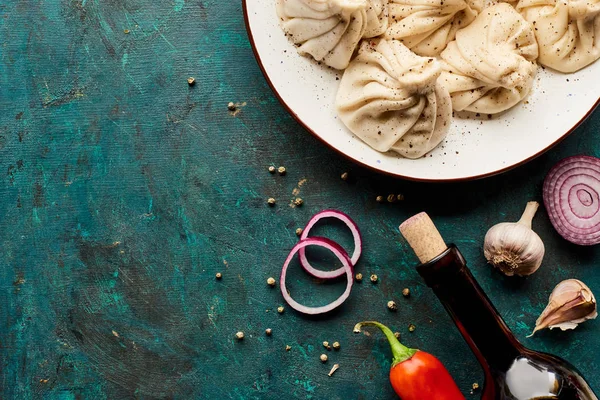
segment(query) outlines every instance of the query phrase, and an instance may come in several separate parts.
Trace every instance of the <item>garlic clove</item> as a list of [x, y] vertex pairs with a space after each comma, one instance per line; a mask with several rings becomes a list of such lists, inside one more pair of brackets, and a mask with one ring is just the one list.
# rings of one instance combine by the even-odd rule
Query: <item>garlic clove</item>
[[594, 319], [598, 316], [595, 297], [587, 285], [576, 279], [569, 279], [561, 282], [555, 287], [550, 296], [548, 304], [537, 320], [534, 331], [528, 337], [532, 336], [539, 330], [546, 328], [552, 329], [559, 328], [562, 330], [575, 329], [578, 324], [590, 319]]
[[519, 276], [526, 276], [535, 272], [541, 265], [545, 252], [545, 248], [541, 239], [531, 228], [531, 222], [540, 204], [533, 201], [527, 203], [527, 206], [520, 220], [515, 223], [510, 223], [506, 222], [497, 224], [490, 228], [486, 234], [484, 241], [484, 254], [489, 263], [508, 276], [518, 275]]

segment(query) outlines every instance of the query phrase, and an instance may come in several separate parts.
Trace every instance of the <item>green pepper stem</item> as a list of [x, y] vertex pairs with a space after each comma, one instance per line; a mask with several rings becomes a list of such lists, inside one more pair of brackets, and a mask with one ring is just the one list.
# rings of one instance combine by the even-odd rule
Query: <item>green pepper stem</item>
[[400, 343], [391, 330], [386, 326], [376, 321], [364, 321], [356, 324], [354, 328], [354, 333], [360, 333], [362, 326], [374, 326], [380, 329], [386, 337], [390, 345], [393, 357], [392, 364], [392, 368], [398, 364], [403, 362], [411, 358], [419, 349], [415, 349], [409, 348]]

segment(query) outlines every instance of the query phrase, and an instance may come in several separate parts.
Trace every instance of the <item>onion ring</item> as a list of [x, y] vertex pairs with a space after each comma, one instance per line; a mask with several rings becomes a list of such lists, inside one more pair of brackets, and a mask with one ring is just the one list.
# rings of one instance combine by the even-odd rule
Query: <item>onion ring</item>
[[[300, 238], [302, 240], [307, 238], [310, 231], [318, 221], [324, 218], [335, 218], [345, 223], [352, 233], [354, 241], [354, 250], [350, 259], [353, 267], [356, 264], [362, 253], [362, 238], [357, 224], [346, 214], [340, 211], [330, 209], [328, 210], [324, 210], [314, 215], [309, 221], [304, 229]], [[300, 262], [305, 271], [316, 278], [325, 279], [330, 279], [342, 276], [345, 272], [344, 266], [338, 269], [333, 271], [324, 271], [314, 268], [309, 262], [306, 256], [305, 248], [301, 248], [299, 252]]]
[[[280, 284], [281, 293], [288, 304], [294, 309], [305, 314], [315, 315], [325, 313], [331, 311], [339, 306], [349, 297], [353, 284], [353, 266], [350, 259], [344, 249], [336, 243], [328, 239], [319, 237], [310, 237], [302, 240], [295, 245], [289, 253], [281, 271]], [[331, 251], [343, 264], [343, 269], [347, 278], [347, 285], [344, 292], [339, 298], [324, 306], [314, 307], [305, 306], [295, 301], [288, 292], [286, 286], [286, 276], [289, 265], [295, 254], [300, 250], [312, 245], [323, 247]]]

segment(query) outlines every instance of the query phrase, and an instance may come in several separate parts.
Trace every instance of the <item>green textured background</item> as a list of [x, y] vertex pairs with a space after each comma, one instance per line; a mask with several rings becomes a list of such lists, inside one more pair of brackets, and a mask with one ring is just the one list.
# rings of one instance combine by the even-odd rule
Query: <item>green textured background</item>
[[[566, 243], [553, 231], [543, 208], [533, 223], [548, 248], [544, 266], [528, 279], [507, 279], [486, 266], [481, 253], [482, 237], [493, 223], [518, 218], [527, 200], [540, 199], [543, 176], [562, 157], [580, 153], [600, 156], [600, 112], [554, 150], [525, 166], [501, 176], [471, 183], [444, 185], [405, 183], [356, 167], [309, 136], [278, 104], [256, 65], [246, 36], [240, 1], [66, 0], [0, 0], [0, 386], [3, 399], [115, 399], [138, 398], [270, 399], [394, 399], [387, 377], [390, 355], [381, 335], [352, 335], [352, 324], [363, 318], [377, 319], [402, 332], [406, 344], [433, 352], [446, 364], [469, 399], [469, 385], [482, 379], [481, 369], [439, 303], [414, 270], [416, 259], [398, 234], [397, 225], [411, 214], [427, 209], [448, 241], [456, 243], [468, 259], [474, 274], [518, 337], [531, 347], [557, 354], [575, 363], [600, 392], [600, 325], [591, 321], [571, 332], [545, 332], [525, 340], [554, 285], [564, 278], [578, 277], [600, 294], [599, 247], [583, 248]], [[381, 282], [358, 284], [344, 307], [326, 318], [307, 319], [289, 309], [281, 316], [273, 310], [283, 302], [279, 291], [265, 286], [267, 276], [278, 276], [284, 257], [297, 239], [293, 231], [322, 208], [338, 208], [353, 216], [364, 234], [364, 255], [356, 269], [364, 274], [377, 273]], [[340, 284], [323, 287], [296, 273], [291, 279], [306, 302], [340, 293]], [[324, 366], [319, 361], [322, 340], [343, 344]], [[402, 204], [377, 204], [375, 195], [402, 192], [407, 198]], [[286, 177], [268, 175], [269, 164], [287, 166]], [[288, 207], [296, 187], [306, 204], [300, 208]], [[229, 101], [247, 104], [234, 116], [226, 110]], [[390, 298], [400, 303], [397, 314], [385, 309]], [[347, 244], [349, 238], [333, 227], [328, 232]], [[412, 298], [404, 300], [399, 293], [404, 286], [412, 289]], [[242, 344], [232, 339], [238, 329], [247, 333]], [[326, 375], [335, 361], [342, 366], [332, 378]], [[278, 206], [267, 208], [265, 198], [277, 197]], [[189, 89], [186, 77], [195, 76], [198, 84]], [[338, 178], [343, 171], [351, 172], [350, 183]], [[264, 328], [273, 328], [273, 337], [264, 337]], [[410, 322], [418, 327], [412, 335], [406, 329]], [[213, 279], [217, 270], [225, 275], [220, 282]]]

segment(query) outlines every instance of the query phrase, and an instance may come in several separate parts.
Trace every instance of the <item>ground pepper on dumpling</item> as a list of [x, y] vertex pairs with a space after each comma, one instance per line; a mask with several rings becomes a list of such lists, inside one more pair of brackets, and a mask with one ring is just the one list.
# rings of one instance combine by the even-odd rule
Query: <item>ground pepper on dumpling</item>
[[433, 58], [418, 56], [397, 40], [378, 39], [363, 42], [356, 57], [344, 72], [337, 93], [335, 105], [340, 119], [351, 132], [377, 151], [384, 152], [392, 151], [408, 158], [419, 158], [434, 148], [442, 141], [449, 131], [452, 115], [451, 101], [448, 92], [437, 80], [442, 70], [438, 61]]

